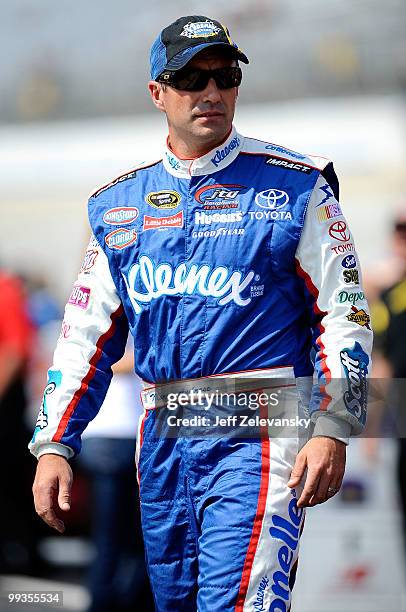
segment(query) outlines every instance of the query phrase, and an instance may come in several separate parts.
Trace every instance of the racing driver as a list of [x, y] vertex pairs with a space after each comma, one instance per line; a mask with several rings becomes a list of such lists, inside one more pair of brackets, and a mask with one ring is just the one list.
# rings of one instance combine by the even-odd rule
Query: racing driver
[[[148, 569], [157, 611], [289, 611], [305, 509], [328, 500], [341, 488], [348, 438], [363, 431], [366, 412], [366, 380], [370, 367], [371, 329], [353, 237], [338, 202], [338, 182], [331, 162], [324, 158], [304, 155], [272, 143], [245, 137], [234, 128], [233, 117], [242, 74], [240, 63], [248, 64], [248, 58], [233, 41], [227, 28], [214, 19], [196, 15], [183, 17], [163, 29], [151, 48], [151, 79], [148, 85], [154, 106], [166, 115], [169, 135], [161, 157], [138, 166], [99, 189], [88, 199], [92, 235], [79, 276], [67, 303], [61, 336], [58, 342], [30, 448], [39, 461], [33, 489], [36, 510], [47, 524], [63, 533], [62, 513], [70, 510], [72, 473], [68, 460], [80, 451], [80, 435], [100, 408], [112, 376], [111, 367], [123, 354], [129, 329], [134, 338], [135, 372], [145, 381], [144, 412], [139, 429], [137, 457], [142, 519]], [[304, 442], [299, 436], [160, 435], [168, 392], [212, 388], [220, 378], [226, 383], [240, 378], [272, 388], [272, 380], [294, 380], [292, 392], [299, 413], [310, 416], [309, 436]], [[340, 381], [341, 399], [333, 392], [334, 382]]]

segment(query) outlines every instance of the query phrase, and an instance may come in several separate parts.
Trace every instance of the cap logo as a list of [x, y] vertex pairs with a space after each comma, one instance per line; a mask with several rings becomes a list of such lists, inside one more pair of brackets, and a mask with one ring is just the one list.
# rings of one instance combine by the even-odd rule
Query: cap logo
[[220, 28], [211, 21], [208, 20], [203, 22], [190, 22], [185, 25], [181, 34], [180, 35], [191, 39], [196, 38], [204, 38], [208, 37], [215, 36], [220, 32]]

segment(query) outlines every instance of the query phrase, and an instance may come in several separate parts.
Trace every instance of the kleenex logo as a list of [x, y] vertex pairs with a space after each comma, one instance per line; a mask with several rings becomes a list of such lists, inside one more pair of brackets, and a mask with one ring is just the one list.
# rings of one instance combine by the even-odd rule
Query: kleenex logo
[[250, 284], [255, 275], [253, 271], [248, 272], [245, 276], [239, 271], [230, 271], [225, 265], [214, 268], [207, 264], [202, 265], [181, 263], [174, 269], [170, 263], [163, 263], [156, 265], [147, 255], [142, 255], [137, 263], [132, 266], [128, 274], [128, 278], [124, 277], [132, 305], [136, 314], [140, 314], [142, 310], [141, 304], [145, 304], [164, 295], [188, 295], [195, 294], [217, 298], [219, 306], [233, 301], [240, 306], [245, 306], [251, 302], [251, 297], [243, 298], [241, 294]]
[[178, 170], [181, 168], [181, 164], [180, 163], [175, 157], [170, 155], [169, 153], [165, 152], [166, 157], [170, 165], [174, 170]]
[[293, 497], [289, 503], [288, 508], [288, 516], [286, 518], [276, 514], [272, 516], [272, 521], [273, 525], [270, 529], [270, 535], [274, 538], [281, 541], [282, 545], [279, 549], [277, 557], [278, 561], [278, 569], [273, 573], [271, 589], [275, 597], [269, 608], [269, 612], [287, 612], [290, 599], [289, 577], [294, 560], [300, 537], [300, 528], [301, 522], [304, 512], [303, 508], [298, 508], [296, 497]]
[[211, 159], [212, 163], [217, 167], [232, 151], [240, 145], [240, 140], [238, 136], [236, 136], [222, 149], [217, 150], [215, 155]]
[[255, 612], [267, 612], [267, 610], [264, 606], [264, 601], [266, 589], [268, 588], [269, 584], [269, 578], [266, 576], [262, 576], [257, 592], [255, 601], [254, 601], [253, 605]]

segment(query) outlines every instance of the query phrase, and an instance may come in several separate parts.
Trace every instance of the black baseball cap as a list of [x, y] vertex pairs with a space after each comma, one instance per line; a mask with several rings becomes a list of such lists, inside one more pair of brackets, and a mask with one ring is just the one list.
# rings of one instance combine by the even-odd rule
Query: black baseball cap
[[193, 15], [182, 17], [172, 23], [163, 30], [152, 45], [150, 56], [151, 74], [151, 79], [156, 80], [164, 70], [177, 70], [184, 67], [195, 55], [207, 47], [216, 46], [224, 48], [231, 52], [232, 56], [248, 65], [249, 60], [232, 39], [227, 28], [217, 21], [204, 16]]

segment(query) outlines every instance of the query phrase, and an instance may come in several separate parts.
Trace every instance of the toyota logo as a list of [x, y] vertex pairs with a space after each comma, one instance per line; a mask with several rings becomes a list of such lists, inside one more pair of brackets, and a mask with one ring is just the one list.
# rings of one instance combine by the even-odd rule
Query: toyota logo
[[266, 209], [277, 210], [283, 208], [289, 201], [289, 197], [287, 193], [283, 191], [276, 189], [267, 189], [257, 194], [255, 200], [256, 204], [262, 208]]
[[350, 239], [350, 235], [347, 229], [347, 224], [343, 221], [338, 221], [329, 226], [329, 235], [333, 238], [341, 242], [348, 242]]

